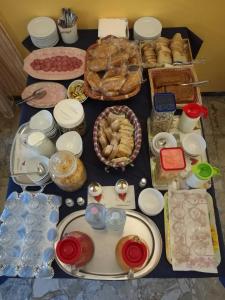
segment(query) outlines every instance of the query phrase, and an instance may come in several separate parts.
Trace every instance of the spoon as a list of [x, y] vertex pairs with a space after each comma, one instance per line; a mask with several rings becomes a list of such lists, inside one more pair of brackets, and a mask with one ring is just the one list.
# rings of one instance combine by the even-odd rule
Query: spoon
[[44, 165], [40, 163], [39, 164], [37, 167], [37, 171], [27, 172], [21, 172], [12, 174], [9, 176], [13, 177], [21, 175], [25, 175], [38, 174], [40, 176], [44, 176], [42, 175], [46, 174], [46, 170]]
[[165, 146], [167, 144], [167, 140], [164, 138], [159, 138], [161, 139], [157, 140], [156, 144], [157, 148], [161, 148]]
[[29, 101], [43, 98], [47, 93], [45, 90], [36, 90], [32, 95], [28, 97], [17, 103], [17, 105], [21, 105], [20, 104], [29, 102]]

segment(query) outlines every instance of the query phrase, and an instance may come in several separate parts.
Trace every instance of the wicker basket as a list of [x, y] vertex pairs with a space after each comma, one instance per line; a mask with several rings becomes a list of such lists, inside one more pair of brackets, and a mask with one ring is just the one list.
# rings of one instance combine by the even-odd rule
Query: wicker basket
[[[106, 101], [108, 100], [109, 101], [126, 100], [134, 96], [140, 91], [141, 87], [141, 81], [139, 84], [134, 90], [127, 94], [123, 94], [115, 96], [106, 96], [99, 92], [95, 91], [92, 90], [87, 80], [88, 69], [87, 64], [87, 63], [90, 58], [90, 54], [88, 53], [91, 51], [89, 50], [94, 48], [100, 44], [102, 40], [106, 40], [111, 38], [113, 36], [108, 36], [104, 38], [99, 40], [94, 44], [93, 44], [87, 49], [86, 54], [85, 64], [84, 79], [84, 94], [93, 99]], [[140, 53], [137, 53], [138, 57], [139, 55], [140, 65], [141, 63], [141, 58]], [[140, 71], [141, 73], [141, 68]]]
[[[137, 156], [140, 150], [141, 146], [142, 138], [141, 127], [139, 122], [136, 116], [132, 110], [129, 107], [125, 106], [113, 106], [105, 109], [98, 117], [95, 122], [94, 127], [93, 135], [94, 147], [96, 153], [101, 162], [102, 162], [106, 165], [115, 168], [123, 168], [127, 165], [133, 162]], [[134, 127], [134, 147], [133, 152], [130, 157], [129, 161], [125, 163], [124, 162], [116, 164], [108, 160], [102, 154], [101, 146], [99, 145], [98, 138], [99, 123], [102, 119], [107, 117], [110, 112], [117, 114], [125, 114], [128, 119]]]

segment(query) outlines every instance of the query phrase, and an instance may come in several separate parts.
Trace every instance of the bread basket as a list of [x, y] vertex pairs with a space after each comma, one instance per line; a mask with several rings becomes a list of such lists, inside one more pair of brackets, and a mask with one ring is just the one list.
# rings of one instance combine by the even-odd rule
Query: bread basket
[[[93, 135], [94, 149], [97, 155], [101, 162], [105, 164], [106, 166], [116, 168], [123, 168], [133, 162], [139, 153], [141, 147], [142, 137], [141, 127], [139, 122], [136, 116], [132, 110], [129, 107], [125, 106], [113, 106], [105, 109], [97, 118], [94, 125]], [[108, 160], [102, 155], [101, 146], [99, 145], [98, 138], [99, 123], [102, 119], [107, 117], [110, 112], [117, 114], [125, 114], [128, 119], [134, 127], [134, 148], [132, 153], [129, 159], [129, 161], [115, 164]]]
[[[92, 90], [87, 80], [87, 76], [89, 71], [87, 66], [88, 62], [91, 57], [89, 51], [90, 53], [90, 50], [95, 48], [104, 41], [110, 41], [111, 38], [116, 38], [113, 36], [107, 36], [107, 37], [100, 39], [94, 44], [93, 44], [87, 49], [86, 54], [85, 64], [84, 81], [84, 94], [93, 99], [99, 100], [106, 101], [126, 100], [134, 96], [140, 91], [141, 87], [141, 82], [139, 83], [135, 89], [130, 92], [126, 94], [122, 94], [115, 96], [106, 96], [104, 95], [100, 92]], [[137, 54], [139, 62], [138, 65], [139, 67], [141, 64], [141, 54], [138, 50]], [[139, 71], [141, 74], [141, 67]]]

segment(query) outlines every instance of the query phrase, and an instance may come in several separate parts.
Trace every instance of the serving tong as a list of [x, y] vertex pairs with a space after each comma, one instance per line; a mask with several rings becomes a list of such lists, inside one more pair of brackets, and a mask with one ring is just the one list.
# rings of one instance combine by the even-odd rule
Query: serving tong
[[38, 88], [40, 89], [35, 90], [31, 95], [25, 98], [21, 101], [17, 103], [17, 105], [21, 105], [20, 104], [28, 102], [35, 99], [39, 99], [43, 98], [46, 94], [47, 93], [44, 89], [43, 91], [43, 88]]
[[201, 81], [197, 81], [185, 83], [170, 83], [166, 84], [166, 83], [159, 86], [157, 86], [157, 89], [162, 87], [173, 86], [190, 86], [195, 87], [199, 86], [203, 84], [205, 84], [209, 82], [208, 80], [205, 80]]

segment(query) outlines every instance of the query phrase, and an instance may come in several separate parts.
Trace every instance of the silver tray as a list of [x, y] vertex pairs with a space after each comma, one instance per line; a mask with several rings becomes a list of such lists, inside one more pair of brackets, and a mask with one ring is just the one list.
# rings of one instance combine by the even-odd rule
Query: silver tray
[[[81, 210], [73, 213], [69, 215], [59, 223], [57, 240], [55, 243], [55, 249], [57, 243], [65, 234], [76, 230], [80, 230], [90, 236], [94, 242], [95, 248], [94, 256], [90, 262], [82, 268], [74, 272], [70, 265], [66, 265], [56, 258], [56, 261], [61, 269], [66, 273], [72, 276], [80, 278], [96, 280], [125, 280], [139, 278], [144, 276], [151, 272], [157, 265], [160, 259], [162, 251], [162, 239], [158, 228], [152, 220], [145, 216], [137, 212], [128, 210], [126, 212], [127, 217], [124, 229], [122, 233], [104, 230], [95, 230], [85, 221], [85, 210]], [[141, 270], [132, 274], [132, 276], [121, 269], [117, 262], [115, 254], [115, 249], [118, 241], [123, 237], [131, 234], [133, 235], [137, 235], [145, 240], [148, 245], [151, 252], [152, 253], [145, 267]]]
[[[24, 161], [38, 156], [38, 154], [34, 151], [25, 147], [21, 141], [23, 135], [27, 134], [29, 130], [28, 123], [29, 122], [22, 124], [17, 131], [16, 135], [15, 135], [11, 149], [10, 156], [10, 172], [11, 174], [24, 171], [22, 167]], [[20, 185], [23, 190], [26, 190], [28, 186], [29, 187], [40, 187], [39, 190], [34, 189], [36, 190], [33, 192], [42, 192], [44, 189], [46, 185], [50, 183], [50, 181], [43, 183], [42, 185], [36, 184], [26, 175], [21, 175], [16, 177], [12, 177], [12, 179], [16, 184]]]

